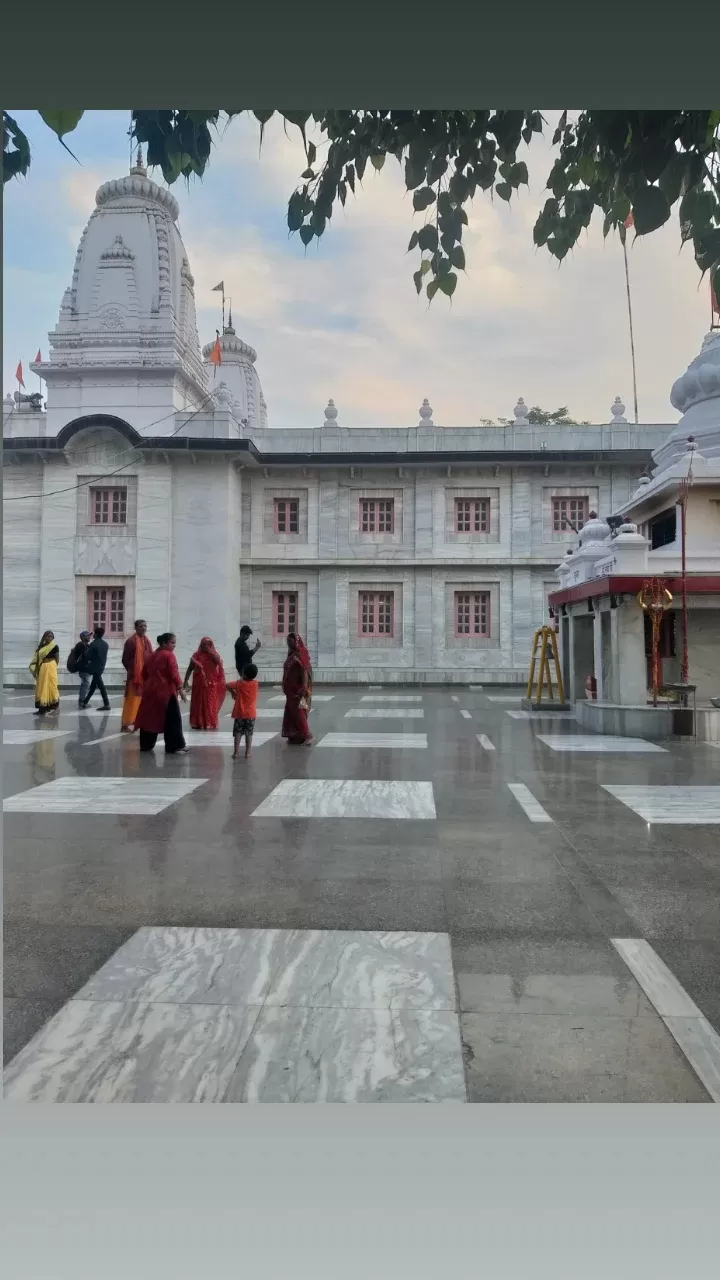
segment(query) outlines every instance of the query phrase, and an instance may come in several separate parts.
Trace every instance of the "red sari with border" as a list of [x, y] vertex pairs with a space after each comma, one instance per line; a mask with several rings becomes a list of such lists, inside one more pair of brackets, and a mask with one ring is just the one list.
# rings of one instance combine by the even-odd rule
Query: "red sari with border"
[[308, 723], [308, 711], [299, 705], [303, 696], [309, 704], [311, 695], [312, 667], [309, 653], [302, 639], [298, 635], [295, 646], [284, 662], [282, 688], [286, 698], [281, 734], [291, 745], [301, 745], [313, 740]]
[[201, 641], [198, 650], [192, 656], [193, 671], [190, 707], [190, 727], [194, 730], [217, 730], [219, 725], [219, 711], [225, 696], [225, 676], [223, 662], [210, 637], [204, 637]]

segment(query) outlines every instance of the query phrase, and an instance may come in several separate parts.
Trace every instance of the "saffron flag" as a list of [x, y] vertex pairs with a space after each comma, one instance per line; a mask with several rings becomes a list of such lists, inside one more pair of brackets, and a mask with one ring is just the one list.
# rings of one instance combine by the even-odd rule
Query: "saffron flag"
[[210, 363], [218, 367], [221, 363], [221, 350], [219, 334], [217, 335], [216, 341], [208, 358]]
[[19, 386], [25, 387], [23, 376], [22, 364], [21, 360], [18, 364], [15, 377], [18, 382]]
[[34, 363], [38, 364], [43, 362], [42, 361], [41, 351], [39, 348], [38, 351], [36, 355]]

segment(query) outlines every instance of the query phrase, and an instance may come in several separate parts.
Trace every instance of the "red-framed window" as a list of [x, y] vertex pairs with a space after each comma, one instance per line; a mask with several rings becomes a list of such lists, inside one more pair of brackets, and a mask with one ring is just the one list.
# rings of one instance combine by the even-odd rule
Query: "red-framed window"
[[490, 529], [490, 498], [455, 498], [455, 532], [460, 533], [487, 533]]
[[360, 498], [359, 525], [361, 533], [394, 533], [394, 498]]
[[274, 637], [285, 637], [292, 632], [297, 632], [298, 626], [298, 593], [290, 591], [273, 591], [272, 596], [272, 624]]
[[366, 637], [392, 637], [394, 633], [394, 592], [364, 592], [359, 592], [358, 607], [358, 635]]
[[118, 488], [91, 488], [90, 493], [90, 520], [92, 524], [109, 525], [127, 525], [127, 487]]
[[[572, 532], [570, 525], [579, 530], [587, 521], [589, 512], [589, 498], [585, 496], [575, 497], [553, 497], [552, 502], [552, 511], [553, 533], [560, 533]], [[570, 524], [565, 523], [568, 520]]]
[[125, 633], [125, 587], [94, 587], [88, 589], [88, 628], [91, 632], [96, 626], [104, 626], [106, 636], [119, 636]]
[[459, 591], [454, 594], [455, 633], [457, 637], [471, 636], [489, 638], [490, 634], [490, 592], [485, 591], [475, 592], [467, 592]]
[[299, 534], [299, 498], [274, 498], [274, 533], [280, 533]]

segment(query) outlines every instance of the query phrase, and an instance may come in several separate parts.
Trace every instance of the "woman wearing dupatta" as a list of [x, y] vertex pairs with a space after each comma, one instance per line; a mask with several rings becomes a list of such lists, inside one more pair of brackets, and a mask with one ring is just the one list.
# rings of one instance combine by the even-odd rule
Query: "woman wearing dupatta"
[[225, 676], [223, 662], [210, 637], [204, 637], [200, 642], [198, 649], [192, 656], [185, 676], [184, 689], [188, 690], [191, 673], [193, 678], [190, 705], [190, 729], [195, 730], [217, 730], [219, 710], [225, 696]]
[[153, 652], [152, 645], [147, 635], [147, 623], [139, 618], [134, 624], [134, 633], [125, 643], [122, 656], [122, 664], [127, 673], [127, 677], [122, 712], [121, 732], [134, 732], [135, 721], [140, 705], [142, 694], [143, 671], [145, 664]]
[[312, 667], [309, 653], [301, 637], [290, 632], [287, 637], [288, 654], [284, 664], [282, 686], [286, 701], [281, 733], [290, 745], [309, 745], [313, 740], [309, 729], [307, 716], [311, 706], [312, 688]]
[[187, 753], [188, 749], [184, 738], [178, 697], [185, 701], [186, 697], [174, 652], [176, 640], [174, 633], [163, 633], [157, 637], [158, 647], [145, 664], [143, 672], [143, 692], [135, 726], [139, 733], [141, 752], [152, 752], [159, 736], [163, 732], [166, 754]]
[[59, 649], [52, 631], [45, 631], [29, 665], [29, 669], [35, 681], [35, 715], [42, 716], [49, 712], [57, 711], [59, 706], [58, 666], [59, 656]]

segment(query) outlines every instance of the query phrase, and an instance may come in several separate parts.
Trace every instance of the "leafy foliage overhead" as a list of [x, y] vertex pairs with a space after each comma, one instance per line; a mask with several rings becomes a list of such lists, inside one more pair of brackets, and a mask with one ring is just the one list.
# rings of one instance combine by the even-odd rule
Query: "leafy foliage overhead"
[[[402, 166], [406, 187], [422, 223], [413, 232], [407, 249], [420, 255], [414, 277], [416, 290], [431, 299], [439, 292], [451, 299], [466, 263], [462, 240], [473, 198], [480, 192], [509, 203], [529, 178], [522, 154], [547, 123], [539, 110], [428, 110], [256, 111], [261, 141], [264, 127], [275, 113], [301, 132], [306, 165], [288, 202], [287, 224], [306, 246], [324, 234], [336, 208], [358, 192], [368, 167], [380, 171], [389, 155]], [[629, 225], [637, 236], [648, 235], [666, 223], [676, 207], [682, 244], [691, 241], [701, 275], [710, 272], [716, 296], [720, 299], [720, 110], [589, 110], [561, 116], [553, 137], [556, 156], [547, 180], [548, 195], [536, 220], [533, 235], [536, 246], [546, 248], [560, 263], [574, 247], [597, 209], [602, 213], [604, 235], [616, 230], [624, 243]], [[135, 110], [131, 135], [146, 147], [148, 165], [160, 167], [167, 183], [203, 176], [211, 157], [214, 137], [240, 110]], [[13, 119], [4, 112], [4, 181], [27, 173], [31, 160], [28, 140]], [[61, 140], [75, 128], [83, 112], [63, 110], [40, 113]]]

